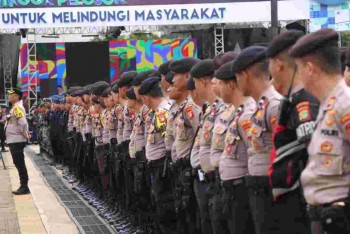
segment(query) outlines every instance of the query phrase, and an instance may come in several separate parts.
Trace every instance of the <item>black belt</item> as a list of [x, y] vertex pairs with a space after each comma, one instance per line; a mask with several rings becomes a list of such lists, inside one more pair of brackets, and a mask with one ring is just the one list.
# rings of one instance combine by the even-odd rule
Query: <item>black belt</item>
[[216, 180], [216, 172], [214, 171], [206, 173], [205, 174], [205, 180], [208, 182], [215, 182]]
[[319, 205], [307, 205], [307, 210], [308, 214], [312, 221], [313, 220], [320, 220], [321, 218], [321, 214], [324, 209], [331, 207], [341, 207], [346, 208], [348, 209], [350, 205], [349, 206], [349, 201], [347, 198], [346, 200], [330, 203]]
[[152, 168], [157, 168], [164, 167], [164, 165], [165, 157], [163, 157], [161, 158], [156, 160], [152, 160], [148, 162], [149, 167]]
[[245, 178], [243, 177], [241, 178], [235, 179], [223, 181], [221, 181], [221, 186], [225, 189], [229, 189], [234, 187], [237, 186], [244, 184], [245, 184]]
[[246, 184], [249, 187], [256, 187], [254, 188], [260, 187], [264, 187], [269, 186], [269, 180], [268, 176], [245, 176]]

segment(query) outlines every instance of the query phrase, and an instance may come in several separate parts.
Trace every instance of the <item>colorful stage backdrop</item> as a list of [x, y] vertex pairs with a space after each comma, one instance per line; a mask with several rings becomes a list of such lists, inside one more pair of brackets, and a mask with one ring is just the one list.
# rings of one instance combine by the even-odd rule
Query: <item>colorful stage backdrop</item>
[[[152, 69], [156, 69], [163, 63], [172, 59], [180, 59], [186, 57], [197, 57], [197, 47], [195, 39], [158, 39], [156, 40], [132, 40], [110, 41], [109, 46], [110, 74], [110, 80], [114, 81], [118, 79], [120, 74], [126, 71], [132, 70], [143, 71]], [[65, 78], [66, 80], [66, 66], [65, 43], [44, 43], [42, 44], [37, 44], [37, 64], [38, 76], [40, 80], [49, 79], [54, 79], [57, 81], [57, 85], [60, 85], [66, 89]], [[21, 76], [22, 89], [25, 93], [28, 89], [29, 68], [28, 57], [27, 53], [28, 45], [23, 43], [20, 48]], [[40, 84], [39, 86], [38, 91], [40, 91]]]

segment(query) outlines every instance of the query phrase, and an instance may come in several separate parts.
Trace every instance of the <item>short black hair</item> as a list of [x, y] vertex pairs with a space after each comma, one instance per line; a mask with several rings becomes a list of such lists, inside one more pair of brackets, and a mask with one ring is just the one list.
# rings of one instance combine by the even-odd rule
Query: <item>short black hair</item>
[[321, 69], [324, 73], [329, 74], [338, 74], [340, 73], [342, 69], [341, 58], [341, 53], [338, 47], [323, 47], [325, 48], [320, 48], [316, 51], [309, 55], [305, 57], [307, 57]]

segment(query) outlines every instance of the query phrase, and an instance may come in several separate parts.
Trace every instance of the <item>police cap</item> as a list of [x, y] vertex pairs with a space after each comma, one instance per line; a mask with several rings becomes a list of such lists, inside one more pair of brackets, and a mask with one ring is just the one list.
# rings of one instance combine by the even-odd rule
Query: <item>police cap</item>
[[261, 46], [250, 46], [242, 51], [237, 57], [232, 64], [231, 68], [233, 73], [237, 73], [242, 71], [251, 66], [266, 59], [266, 49], [268, 48]]
[[272, 58], [276, 56], [280, 53], [287, 50], [288, 49], [294, 45], [304, 34], [302, 31], [294, 30], [290, 30], [280, 34], [272, 40], [266, 52], [266, 54], [268, 58]]
[[21, 90], [22, 89], [16, 88], [12, 88], [12, 89], [7, 91], [8, 94], [14, 94], [18, 95], [20, 99], [22, 98], [23, 94]]
[[338, 43], [339, 37], [338, 33], [335, 30], [331, 29], [322, 29], [313, 33], [306, 35], [299, 39], [295, 45], [293, 46], [289, 52], [290, 55], [295, 58], [301, 58], [309, 54], [317, 51], [318, 49], [328, 47], [338, 47]]
[[235, 75], [232, 71], [232, 66], [234, 61], [231, 61], [221, 66], [215, 73], [215, 77], [220, 80], [235, 80]]
[[118, 87], [121, 88], [127, 86], [131, 86], [131, 84], [133, 80], [137, 75], [138, 73], [135, 71], [128, 71], [130, 72], [126, 72], [122, 74], [121, 75], [118, 82]]
[[213, 60], [211, 59], [207, 59], [203, 60], [193, 66], [190, 72], [192, 77], [195, 78], [200, 78], [213, 76], [215, 72], [216, 68]]
[[134, 89], [135, 88], [131, 87], [127, 90], [126, 95], [126, 97], [131, 100], [136, 100], [136, 95], [134, 91]]
[[186, 73], [191, 71], [192, 67], [200, 61], [199, 59], [191, 58], [186, 58], [182, 59], [173, 61], [169, 64], [169, 70], [175, 73], [179, 73], [181, 74]]
[[145, 71], [138, 73], [136, 77], [133, 80], [131, 84], [132, 86], [136, 86], [141, 85], [142, 82], [146, 79], [153, 73], [154, 73], [155, 70], [148, 70], [150, 71]]
[[155, 78], [147, 78], [147, 79], [143, 81], [140, 88], [138, 92], [139, 92], [140, 95], [146, 95], [151, 92], [151, 90], [159, 88], [159, 79]]
[[109, 87], [109, 83], [108, 83], [104, 81], [100, 81], [98, 82], [93, 85], [92, 92], [93, 95], [100, 96], [107, 87]]
[[238, 53], [232, 51], [228, 51], [228, 52], [215, 56], [213, 59], [216, 69], [216, 70], [220, 67], [228, 62], [232, 61], [237, 57]]
[[165, 75], [170, 71], [169, 66], [172, 61], [171, 59], [170, 61], [168, 61], [160, 65], [158, 71], [161, 73], [159, 74]]
[[151, 73], [148, 77], [148, 78], [153, 77], [158, 78], [160, 80], [161, 79], [161, 75], [159, 71], [155, 71]]
[[187, 81], [186, 85], [186, 89], [189, 90], [195, 90], [195, 83], [192, 77], [190, 77]]

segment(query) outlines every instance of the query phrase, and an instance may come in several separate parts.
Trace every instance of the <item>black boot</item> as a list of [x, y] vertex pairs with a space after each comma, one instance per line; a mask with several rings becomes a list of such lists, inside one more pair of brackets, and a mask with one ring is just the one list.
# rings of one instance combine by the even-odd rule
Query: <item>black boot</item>
[[27, 185], [23, 185], [23, 186], [21, 185], [18, 190], [11, 192], [15, 195], [23, 195], [30, 194], [30, 191]]

